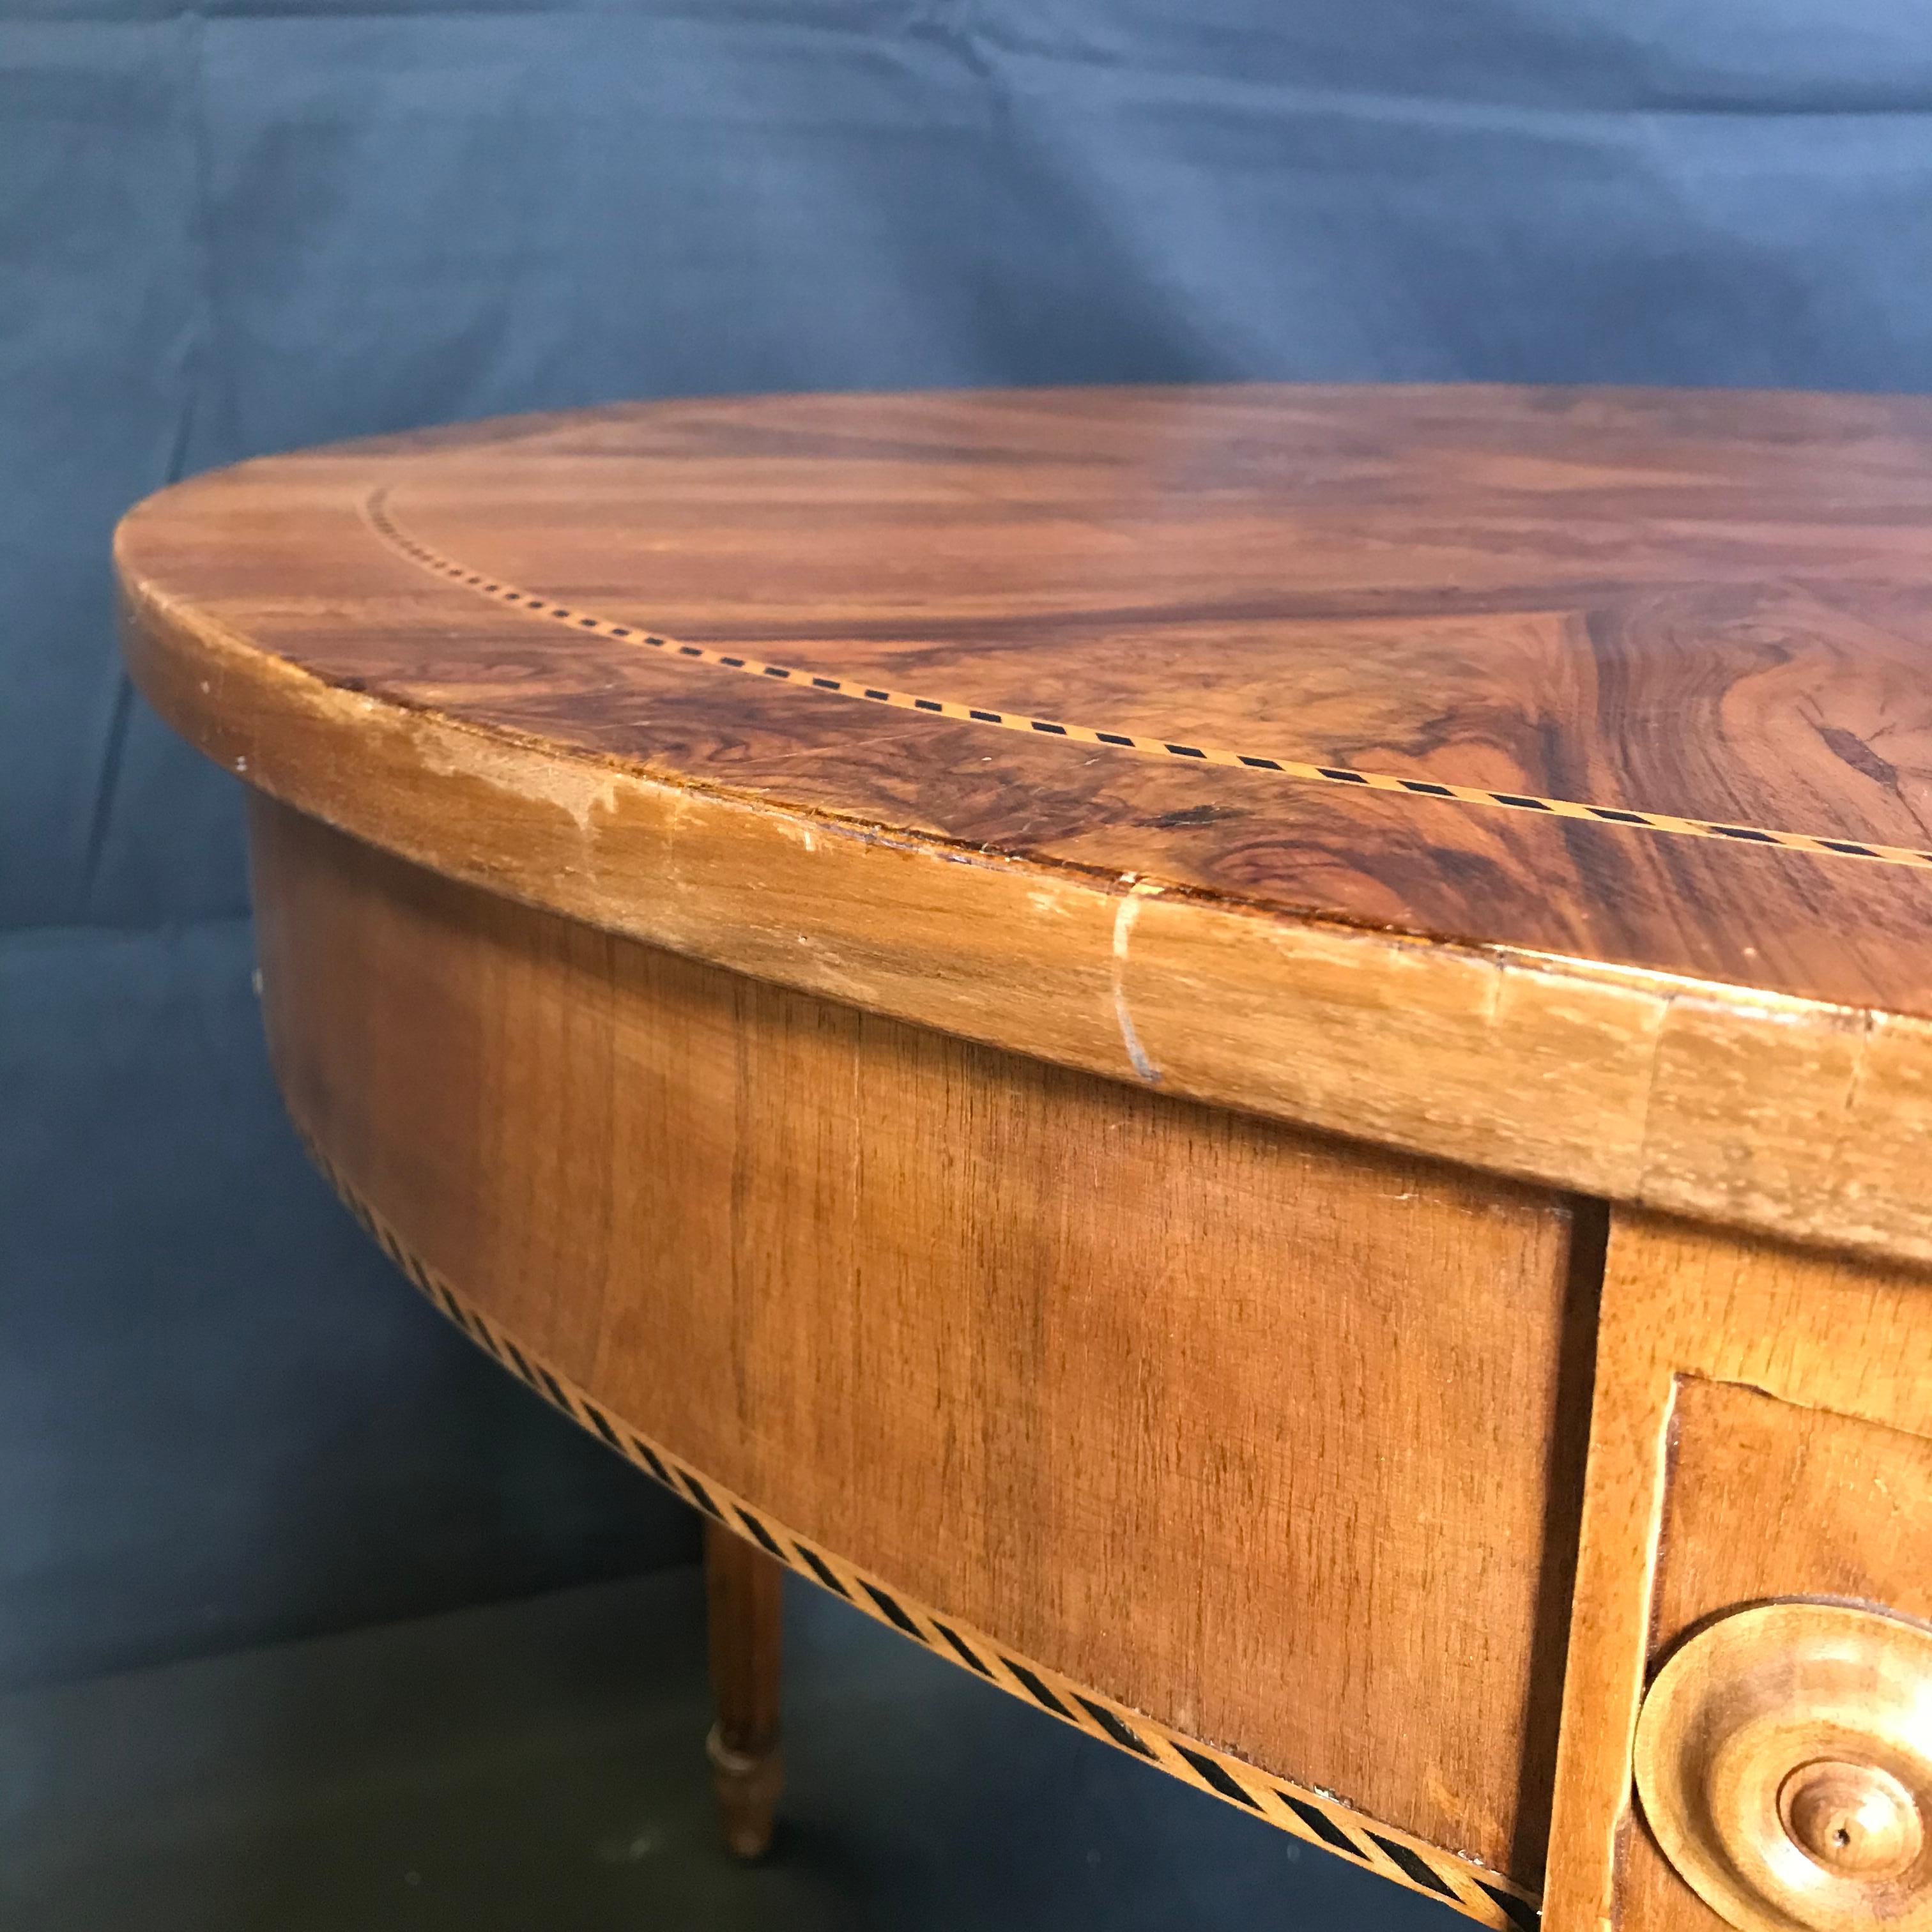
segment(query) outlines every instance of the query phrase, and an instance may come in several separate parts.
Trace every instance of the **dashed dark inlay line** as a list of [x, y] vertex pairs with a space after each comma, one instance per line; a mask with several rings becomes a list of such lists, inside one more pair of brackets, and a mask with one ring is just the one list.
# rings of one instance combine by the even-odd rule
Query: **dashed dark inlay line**
[[[771, 664], [646, 634], [641, 644], [697, 662], [820, 692], [1001, 729], [1118, 748], [1144, 755], [1272, 772], [1294, 781], [1349, 785], [1373, 790], [1628, 827], [1662, 835], [1744, 842], [1789, 850], [1932, 870], [1932, 851], [1559, 799], [1435, 782], [1208, 747], [970, 706], [958, 700], [895, 692], [792, 666]], [[388, 508], [388, 489], [379, 488], [364, 501], [364, 518], [382, 542], [426, 571], [512, 608], [613, 638], [638, 642], [634, 627], [554, 605], [514, 586], [489, 581], [407, 532]]]
[[430, 1301], [492, 1356], [675, 1494], [693, 1502], [728, 1529], [741, 1528], [772, 1556], [938, 1653], [950, 1657], [1009, 1694], [1023, 1694], [1043, 1711], [1276, 1826], [1354, 1859], [1384, 1877], [1436, 1897], [1501, 1932], [1530, 1932], [1539, 1921], [1533, 1901], [1505, 1888], [1494, 1874], [1434, 1846], [1399, 1840], [1316, 1792], [1291, 1788], [1238, 1760], [1222, 1756], [1141, 1715], [1117, 1709], [1069, 1682], [1057, 1690], [1038, 1670], [980, 1638], [984, 1654], [951, 1624], [921, 1609], [927, 1628], [900, 1598], [861, 1573], [848, 1578], [799, 1538], [777, 1532], [733, 1493], [713, 1490], [691, 1468], [620, 1424], [596, 1402], [524, 1351], [414, 1254], [304, 1132], [309, 1154], [363, 1226]]
[[1324, 1813], [1316, 1807], [1286, 1792], [1281, 1793], [1284, 1802], [1317, 1837], [1334, 1850], [1364, 1862], [1366, 1856], [1360, 1846]]
[[1519, 1932], [1535, 1932], [1540, 1922], [1540, 1913], [1527, 1900], [1504, 1892], [1485, 1881], [1478, 1880], [1480, 1888]]
[[875, 1585], [866, 1582], [863, 1586], [867, 1593], [890, 1622], [904, 1633], [923, 1640], [923, 1634], [916, 1623], [893, 1597]]
[[798, 1544], [799, 1552], [810, 1570], [821, 1583], [838, 1595], [850, 1599], [850, 1592], [843, 1581], [816, 1552], [806, 1545]]
[[1084, 1696], [1079, 1696], [1077, 1700], [1116, 1744], [1143, 1757], [1152, 1760], [1154, 1754], [1144, 1740], [1111, 1709]]
[[1427, 1863], [1405, 1846], [1372, 1831], [1368, 1834], [1390, 1859], [1418, 1886], [1452, 1897], [1451, 1889], [1438, 1876]]
[[702, 1484], [688, 1471], [682, 1472], [684, 1486], [694, 1502], [708, 1515], [721, 1522], [725, 1522], [723, 1514]]
[[741, 1520], [755, 1540], [770, 1555], [782, 1560], [785, 1560], [785, 1552], [759, 1519], [741, 1504], [736, 1511]]
[[1259, 1810], [1258, 1802], [1216, 1762], [1184, 1745], [1177, 1745], [1177, 1749], [1208, 1786], [1222, 1796], [1253, 1810]]
[[934, 1618], [932, 1625], [961, 1661], [984, 1678], [992, 1680], [992, 1672], [988, 1666], [957, 1633], [944, 1623]]
[[1007, 1655], [1001, 1658], [1006, 1668], [1033, 1698], [1045, 1708], [1055, 1714], [1071, 1720], [1072, 1714], [1037, 1675], [1024, 1665]]

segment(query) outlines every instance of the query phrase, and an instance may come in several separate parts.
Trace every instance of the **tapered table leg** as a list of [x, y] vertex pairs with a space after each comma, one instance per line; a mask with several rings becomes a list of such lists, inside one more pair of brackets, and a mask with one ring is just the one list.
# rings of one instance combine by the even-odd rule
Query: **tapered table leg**
[[771, 1842], [776, 1805], [784, 1784], [780, 1738], [782, 1569], [772, 1558], [712, 1521], [704, 1524], [711, 1672], [718, 1717], [707, 1741], [727, 1849], [736, 1857], [749, 1861], [763, 1856]]

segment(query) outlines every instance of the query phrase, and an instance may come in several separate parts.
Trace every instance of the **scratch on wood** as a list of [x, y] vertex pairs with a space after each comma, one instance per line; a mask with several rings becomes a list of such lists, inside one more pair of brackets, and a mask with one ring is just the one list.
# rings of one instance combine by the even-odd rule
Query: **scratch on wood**
[[1112, 994], [1115, 1015], [1125, 1052], [1138, 1077], [1150, 1084], [1158, 1084], [1162, 1078], [1160, 1070], [1144, 1050], [1133, 1022], [1125, 991], [1125, 974], [1130, 933], [1143, 898], [1159, 892], [1160, 886], [1139, 880], [1126, 874], [1128, 890], [1119, 902], [1114, 923], [1112, 937]]

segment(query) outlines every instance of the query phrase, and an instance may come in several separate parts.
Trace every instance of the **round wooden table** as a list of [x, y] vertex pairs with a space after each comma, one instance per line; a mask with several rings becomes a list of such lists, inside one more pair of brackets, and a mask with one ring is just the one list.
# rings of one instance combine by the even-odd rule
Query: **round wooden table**
[[[278, 1078], [314, 1157], [415, 1282], [470, 1337], [725, 1532], [1091, 1737], [1493, 1926], [1668, 1928], [1923, 1928], [1932, 1921], [1932, 401], [1638, 390], [1214, 388], [697, 400], [518, 419], [265, 459], [164, 490], [130, 514], [117, 547], [134, 672], [166, 718], [248, 785], [265, 1010]], [[724, 1775], [752, 1775], [766, 1733], [754, 1736], [717, 1741]]]

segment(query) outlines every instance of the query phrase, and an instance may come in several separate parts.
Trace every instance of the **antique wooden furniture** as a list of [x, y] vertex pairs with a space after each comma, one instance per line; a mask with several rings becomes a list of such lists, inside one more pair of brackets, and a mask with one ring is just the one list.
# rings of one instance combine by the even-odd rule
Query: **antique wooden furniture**
[[[474, 1340], [728, 1532], [1010, 1692], [1277, 1826], [1498, 1926], [1765, 1928], [1932, 1924], [1932, 401], [1781, 394], [1254, 387], [687, 401], [508, 422], [261, 460], [164, 491], [119, 534], [130, 662], [164, 716], [250, 785], [265, 1007], [278, 1077], [315, 1156], [416, 1282]], [[748, 1660], [719, 1762], [749, 1780], [770, 1722]]]

